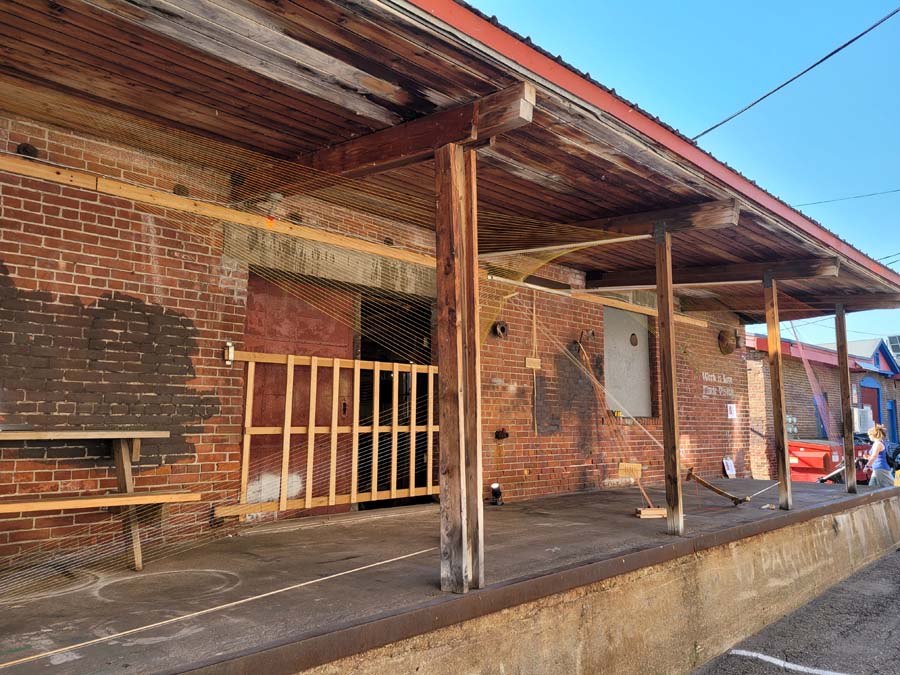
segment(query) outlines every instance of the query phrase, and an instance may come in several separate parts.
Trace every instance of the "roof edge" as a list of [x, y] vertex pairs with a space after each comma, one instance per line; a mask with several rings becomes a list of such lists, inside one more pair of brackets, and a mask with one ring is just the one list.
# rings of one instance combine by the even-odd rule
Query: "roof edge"
[[894, 285], [900, 287], [900, 274], [879, 263], [726, 165], [688, 139], [632, 104], [514, 35], [500, 26], [493, 23], [478, 12], [454, 0], [402, 0], [415, 7], [560, 88], [594, 106], [659, 144], [791, 224], [804, 233]]

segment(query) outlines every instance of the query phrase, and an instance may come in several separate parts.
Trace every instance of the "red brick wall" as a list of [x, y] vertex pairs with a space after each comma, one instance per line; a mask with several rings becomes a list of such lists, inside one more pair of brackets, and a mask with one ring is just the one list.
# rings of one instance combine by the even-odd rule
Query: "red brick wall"
[[[227, 339], [242, 347], [246, 321], [248, 273], [246, 267], [222, 255], [215, 225], [121, 199], [0, 173], [0, 312], [0, 415], [5, 422], [27, 422], [37, 427], [146, 428], [171, 430], [170, 441], [148, 443], [135, 480], [139, 489], [161, 486], [204, 491], [203, 505], [167, 508], [165, 519], [177, 514], [186, 534], [210, 526], [212, 503], [237, 500], [243, 397], [243, 369], [224, 366], [220, 350]], [[619, 461], [641, 461], [649, 483], [663, 479], [657, 382], [654, 375], [654, 416], [637, 420], [609, 418], [572, 344], [587, 327], [596, 335], [584, 343], [591, 369], [603, 383], [603, 308], [596, 304], [485, 282], [482, 319], [485, 335], [496, 318], [510, 324], [509, 339], [485, 338], [483, 353], [485, 483], [502, 482], [505, 496], [514, 499], [602, 486], [616, 479]], [[749, 407], [744, 354], [720, 355], [716, 338], [721, 324], [700, 327], [677, 322], [679, 404], [683, 466], [720, 476], [722, 456], [733, 456], [741, 476], [749, 474]], [[183, 181], [196, 196], [201, 182], [205, 197], [225, 194], [227, 177], [58, 129], [0, 117], [0, 140], [9, 151], [26, 140], [60, 164], [166, 190]], [[116, 486], [107, 448], [101, 444], [79, 447], [50, 444], [13, 444], [0, 449], [0, 498], [24, 497], [36, 493], [104, 492]], [[0, 528], [0, 558], [51, 541], [87, 544], [111, 533], [118, 521], [105, 511], [5, 517]], [[433, 251], [433, 232], [309, 200], [292, 200], [284, 208], [299, 213], [305, 223], [421, 251]], [[537, 309], [536, 351], [543, 365], [535, 374], [523, 365], [532, 352], [533, 306]], [[564, 268], [546, 268], [540, 273], [577, 283], [581, 274]], [[727, 419], [726, 403], [737, 405], [737, 419]], [[496, 440], [494, 432], [504, 427], [510, 436]], [[651, 337], [651, 360], [656, 363], [655, 340]]]

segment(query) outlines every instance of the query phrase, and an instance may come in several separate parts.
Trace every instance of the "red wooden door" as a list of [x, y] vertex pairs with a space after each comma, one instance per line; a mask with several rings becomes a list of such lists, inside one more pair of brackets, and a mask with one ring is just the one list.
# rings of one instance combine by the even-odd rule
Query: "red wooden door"
[[871, 409], [874, 422], [881, 423], [882, 417], [879, 402], [879, 391], [873, 387], [860, 386], [860, 395], [862, 406], [869, 406]]

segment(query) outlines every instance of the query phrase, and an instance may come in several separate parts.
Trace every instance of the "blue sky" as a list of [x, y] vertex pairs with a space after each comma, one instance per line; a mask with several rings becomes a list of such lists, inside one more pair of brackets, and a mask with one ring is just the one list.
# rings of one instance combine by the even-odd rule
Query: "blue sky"
[[[638, 2], [518, 0], [474, 0], [474, 6], [581, 69], [687, 135], [695, 135], [803, 69], [892, 10], [896, 0], [859, 2], [759, 0], [753, 3], [642, 0]], [[788, 203], [795, 204], [900, 188], [900, 18], [899, 14], [816, 69], [746, 113], [700, 140], [700, 145]], [[808, 207], [800, 209], [875, 259], [900, 251], [900, 192], [896, 194]], [[849, 339], [863, 339], [872, 335], [900, 334], [900, 310], [857, 313], [848, 316]], [[829, 319], [796, 323], [801, 341], [833, 342], [833, 323]], [[786, 324], [782, 332], [793, 338], [793, 330]]]

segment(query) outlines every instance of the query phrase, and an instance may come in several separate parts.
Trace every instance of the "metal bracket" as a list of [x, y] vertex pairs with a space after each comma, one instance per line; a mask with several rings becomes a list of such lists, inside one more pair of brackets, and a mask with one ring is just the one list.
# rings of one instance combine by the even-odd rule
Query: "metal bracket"
[[227, 366], [231, 366], [233, 364], [235, 356], [235, 352], [234, 343], [230, 341], [226, 341], [223, 353], [223, 358]]

